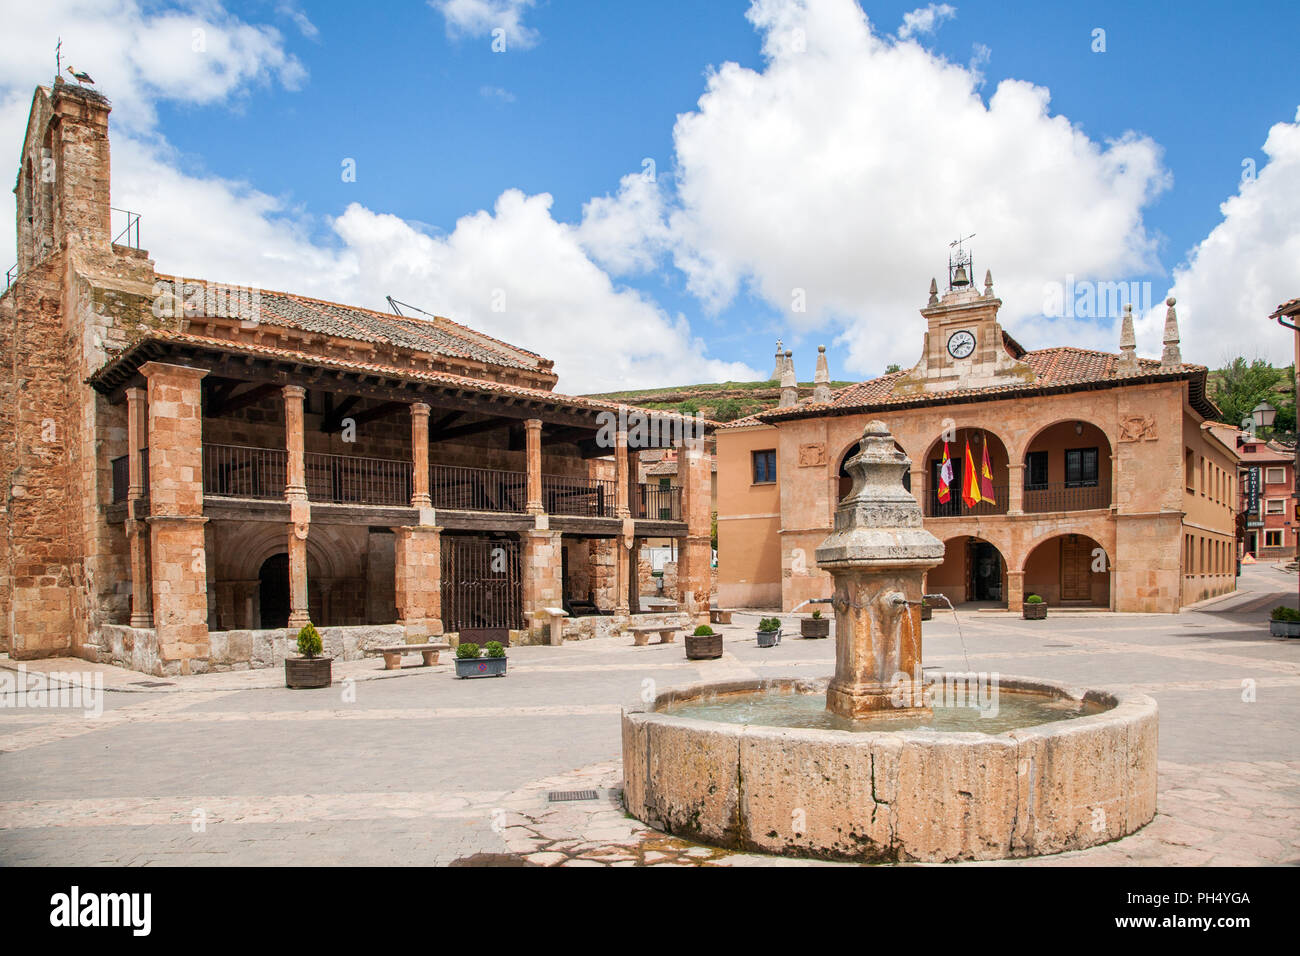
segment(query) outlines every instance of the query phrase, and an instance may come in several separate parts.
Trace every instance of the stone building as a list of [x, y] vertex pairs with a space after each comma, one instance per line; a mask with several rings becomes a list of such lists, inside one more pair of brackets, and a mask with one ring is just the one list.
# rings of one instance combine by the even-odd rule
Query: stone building
[[[59, 81], [35, 91], [16, 186], [19, 263], [0, 301], [0, 468], [6, 479], [0, 522], [0, 647], [19, 659], [70, 654], [159, 674], [273, 665], [291, 648], [294, 630], [309, 619], [323, 629], [327, 651], [350, 658], [374, 643], [445, 633], [492, 639], [538, 640], [547, 608], [576, 604], [620, 618], [635, 596], [635, 548], [647, 536], [680, 542], [679, 596], [685, 610], [707, 620], [710, 554], [709, 479], [699, 421], [556, 393], [552, 361], [448, 320], [410, 318], [288, 294], [160, 274], [146, 252], [111, 232], [108, 100], [89, 89]], [[646, 496], [631, 465], [629, 449], [680, 446], [679, 481]]]
[[[793, 608], [805, 600], [829, 596], [830, 578], [816, 567], [813, 550], [827, 536], [836, 504], [849, 488], [844, 462], [855, 453], [867, 421], [881, 418], [912, 462], [907, 484], [922, 504], [926, 527], [947, 544], [944, 562], [928, 574], [928, 589], [955, 602], [978, 601], [1018, 609], [1032, 592], [1053, 604], [1164, 612], [1235, 588], [1236, 451], [1200, 426], [1219, 415], [1206, 393], [1207, 368], [1182, 362], [1174, 301], [1168, 303], [1164, 353], [1159, 361], [1137, 358], [1131, 312], [1125, 315], [1119, 354], [1068, 347], [1027, 350], [1001, 328], [990, 274], [981, 293], [961, 274], [942, 297], [932, 281], [920, 358], [915, 366], [742, 419], [718, 428], [719, 606]], [[966, 501], [962, 495], [967, 447], [990, 500]], [[946, 446], [953, 473], [945, 501], [941, 478]]]
[[1291, 560], [1295, 558], [1300, 539], [1298, 534], [1294, 474], [1295, 448], [1222, 423], [1213, 423], [1208, 427], [1223, 441], [1236, 447], [1239, 458], [1239, 509], [1241, 516], [1239, 535], [1240, 555], [1248, 554], [1260, 561]]

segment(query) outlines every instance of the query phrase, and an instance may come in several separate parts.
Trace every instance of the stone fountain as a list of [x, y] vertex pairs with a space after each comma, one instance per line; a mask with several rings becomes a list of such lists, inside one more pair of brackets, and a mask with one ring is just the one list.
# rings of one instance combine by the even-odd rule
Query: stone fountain
[[[1077, 849], [1117, 839], [1147, 824], [1155, 814], [1157, 707], [1149, 696], [994, 674], [945, 674], [923, 679], [920, 610], [923, 574], [943, 559], [943, 545], [923, 527], [920, 509], [901, 481], [910, 465], [882, 422], [867, 425], [861, 451], [846, 464], [854, 485], [836, 512], [833, 532], [816, 552], [818, 563], [834, 580], [836, 667], [831, 679], [785, 678], [713, 682], [672, 690], [623, 715], [624, 795], [630, 814], [667, 832], [730, 848], [859, 861], [996, 859]], [[950, 699], [949, 688], [977, 686], [980, 711]]]

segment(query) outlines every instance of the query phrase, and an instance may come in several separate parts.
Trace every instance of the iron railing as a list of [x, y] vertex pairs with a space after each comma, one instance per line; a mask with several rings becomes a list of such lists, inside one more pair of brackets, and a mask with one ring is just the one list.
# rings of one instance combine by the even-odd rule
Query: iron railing
[[681, 493], [682, 489], [678, 486], [664, 486], [648, 484], [643, 484], [635, 486], [630, 505], [633, 518], [669, 521], [682, 521]]
[[5, 289], [7, 290], [17, 278], [18, 272], [18, 264], [15, 264], [6, 271], [5, 284]]
[[615, 481], [574, 476], [542, 475], [543, 508], [548, 514], [588, 517], [615, 517]]
[[274, 449], [213, 444], [204, 444], [203, 449], [203, 485], [205, 495], [213, 496], [267, 499], [284, 499], [287, 469], [287, 452], [283, 449]]
[[110, 461], [112, 481], [112, 503], [117, 504], [127, 501], [129, 488], [129, 455], [123, 455]]
[[126, 225], [112, 240], [113, 244], [120, 244], [119, 240], [126, 238], [125, 245], [131, 248], [140, 249], [140, 235], [139, 230], [140, 214], [127, 210], [111, 206], [111, 212], [119, 212], [124, 214]]
[[1030, 513], [1060, 512], [1107, 508], [1111, 505], [1111, 488], [1108, 484], [1083, 485], [1064, 483], [1051, 483], [1025, 487], [1023, 494], [1023, 512]]
[[409, 506], [412, 494], [412, 463], [407, 461], [357, 457], [315, 453], [307, 453], [305, 457], [306, 486], [309, 500], [336, 503], [387, 506]]
[[500, 513], [526, 513], [527, 477], [524, 473], [460, 466], [433, 464], [430, 468], [430, 494], [434, 509], [495, 512]]
[[946, 502], [939, 501], [937, 490], [931, 490], [926, 500], [925, 517], [945, 517], [975, 515], [1003, 515], [1007, 513], [1008, 507], [1007, 497], [1008, 485], [993, 485], [994, 502], [982, 501], [970, 506], [963, 501], [960, 487], [954, 485], [949, 491], [950, 499]]

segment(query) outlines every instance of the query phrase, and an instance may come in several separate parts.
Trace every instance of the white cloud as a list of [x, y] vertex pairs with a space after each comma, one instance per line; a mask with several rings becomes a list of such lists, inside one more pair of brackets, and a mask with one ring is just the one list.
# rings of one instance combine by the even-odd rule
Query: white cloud
[[[1251, 182], [1244, 176], [1237, 193], [1221, 205], [1222, 221], [1191, 252], [1187, 262], [1174, 270], [1171, 294], [1176, 297], [1184, 360], [1216, 367], [1238, 355], [1264, 357], [1283, 365], [1294, 361], [1294, 335], [1266, 319], [1279, 304], [1300, 295], [1300, 173], [1300, 109], [1294, 122], [1273, 125], [1262, 148], [1267, 160]], [[1165, 313], [1162, 301], [1139, 322], [1139, 342], [1158, 355]]]
[[512, 103], [516, 101], [515, 95], [505, 88], [485, 85], [480, 88], [480, 95], [487, 99], [494, 99], [504, 103]]
[[429, 5], [445, 17], [448, 36], [453, 38], [493, 36], [496, 30], [502, 30], [507, 49], [514, 47], [526, 49], [535, 45], [539, 38], [538, 32], [522, 23], [525, 12], [535, 5], [535, 0], [428, 0]]
[[[670, 215], [676, 261], [694, 292], [712, 308], [722, 308], [746, 287], [784, 313], [791, 334], [837, 328], [844, 367], [858, 374], [878, 373], [889, 361], [909, 366], [918, 359], [929, 279], [944, 273], [948, 243], [960, 234], [978, 233], [974, 246], [977, 277], [992, 266], [1010, 332], [1019, 318], [1040, 315], [1045, 283], [1068, 276], [1121, 280], [1157, 267], [1154, 241], [1143, 225], [1143, 209], [1170, 181], [1156, 143], [1133, 133], [1104, 144], [1093, 141], [1064, 117], [1050, 115], [1048, 90], [1019, 80], [1002, 81], [986, 105], [975, 90], [978, 75], [919, 47], [876, 35], [853, 0], [756, 0], [748, 15], [762, 33], [766, 65], [760, 72], [729, 62], [713, 72], [695, 111], [679, 117], [676, 126], [676, 207]], [[1025, 346], [1064, 344], [1083, 330], [1037, 322]], [[791, 311], [798, 292], [806, 296], [807, 312]], [[787, 42], [797, 29], [805, 43]], [[1037, 329], [1055, 333], [1039, 341]]]
[[657, 179], [648, 167], [646, 171], [624, 175], [616, 196], [595, 197], [584, 205], [582, 222], [578, 231], [578, 237], [584, 248], [600, 263], [616, 275], [646, 272], [655, 267], [661, 255], [670, 245], [671, 237], [665, 218], [665, 207]]
[[946, 3], [939, 4], [931, 3], [925, 7], [916, 9], [905, 14], [897, 35], [900, 40], [906, 40], [918, 34], [930, 34], [946, 20], [954, 18], [957, 12], [956, 8]]

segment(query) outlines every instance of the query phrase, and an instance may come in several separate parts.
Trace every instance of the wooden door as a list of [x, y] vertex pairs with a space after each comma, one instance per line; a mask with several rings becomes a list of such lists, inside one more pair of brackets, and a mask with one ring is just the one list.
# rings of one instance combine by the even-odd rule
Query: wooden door
[[1061, 544], [1061, 602], [1087, 602], [1091, 601], [1090, 570], [1092, 556], [1089, 539], [1076, 535], [1068, 535], [1063, 538]]

